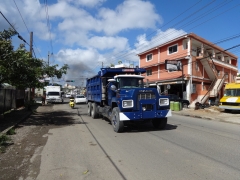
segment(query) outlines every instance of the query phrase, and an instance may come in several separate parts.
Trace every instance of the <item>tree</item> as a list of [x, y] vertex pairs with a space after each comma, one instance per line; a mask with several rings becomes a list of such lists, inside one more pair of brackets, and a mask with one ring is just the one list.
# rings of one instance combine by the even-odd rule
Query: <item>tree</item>
[[68, 65], [64, 64], [61, 68], [58, 69], [58, 65], [49, 66], [46, 62], [37, 58], [31, 57], [30, 53], [26, 50], [25, 46], [21, 44], [17, 50], [14, 50], [11, 40], [12, 36], [18, 34], [14, 30], [11, 29], [0, 32], [0, 84], [4, 83], [8, 83], [20, 89], [25, 89], [28, 87], [33, 87], [40, 88], [45, 85], [38, 80], [42, 79], [46, 75], [50, 77], [54, 77], [61, 78], [63, 74], [67, 74]]

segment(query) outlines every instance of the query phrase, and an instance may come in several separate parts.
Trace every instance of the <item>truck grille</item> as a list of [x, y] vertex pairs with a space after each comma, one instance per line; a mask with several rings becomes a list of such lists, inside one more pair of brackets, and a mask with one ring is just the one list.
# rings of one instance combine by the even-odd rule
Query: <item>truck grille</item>
[[240, 103], [236, 103], [226, 102], [222, 102], [222, 105], [237, 106], [240, 106]]
[[[140, 100], [147, 100], [156, 99], [156, 95], [152, 92], [149, 93], [149, 92], [145, 93], [139, 93], [138, 96], [138, 101], [136, 103], [138, 111], [139, 109], [140, 111], [140, 107], [141, 107], [139, 103]], [[144, 107], [146, 111], [150, 111], [153, 110], [153, 105], [151, 104], [143, 104], [145, 103], [143, 102], [142, 107]], [[148, 102], [144, 102], [146, 103], [150, 103]]]
[[145, 99], [155, 99], [156, 97], [154, 93], [139, 93], [138, 96], [138, 100]]
[[150, 111], [154, 109], [154, 108], [152, 104], [145, 104], [141, 106], [146, 109], [144, 110], [146, 111]]

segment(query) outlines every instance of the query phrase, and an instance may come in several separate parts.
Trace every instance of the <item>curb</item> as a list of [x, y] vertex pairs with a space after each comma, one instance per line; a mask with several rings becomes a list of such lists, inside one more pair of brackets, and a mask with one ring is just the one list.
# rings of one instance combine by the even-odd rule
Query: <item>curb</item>
[[195, 118], [199, 118], [203, 119], [210, 120], [218, 121], [228, 123], [240, 125], [240, 122], [234, 122], [236, 121], [232, 122], [234, 121], [228, 121], [223, 119], [217, 118], [207, 117], [196, 115], [185, 114], [179, 113], [171, 113], [173, 114], [183, 116], [191, 117]]
[[20, 123], [29, 117], [32, 113], [33, 112], [27, 112], [29, 113], [25, 113], [27, 114], [25, 115], [13, 125], [9, 127], [1, 132], [0, 131], [0, 135], [6, 134], [9, 130], [15, 127]]

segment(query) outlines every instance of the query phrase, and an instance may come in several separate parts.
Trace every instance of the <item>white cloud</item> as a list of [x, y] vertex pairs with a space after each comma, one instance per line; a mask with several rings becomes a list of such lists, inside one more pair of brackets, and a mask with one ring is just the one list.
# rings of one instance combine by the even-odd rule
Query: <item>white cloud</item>
[[103, 50], [108, 49], [115, 49], [115, 51], [122, 51], [127, 48], [128, 48], [128, 39], [123, 37], [103, 37], [95, 36], [89, 39], [89, 43], [88, 45], [97, 49]]
[[[58, 26], [59, 30], [64, 34], [64, 33], [80, 31], [86, 33], [87, 35], [91, 32], [94, 33], [94, 32], [98, 33], [103, 32], [108, 35], [114, 35], [122, 31], [139, 28], [144, 29], [151, 28], [155, 28], [156, 24], [161, 22], [161, 17], [154, 12], [154, 6], [149, 2], [142, 1], [136, 0], [127, 0], [120, 5], [114, 10], [103, 8], [101, 8], [99, 12], [97, 17], [94, 17], [94, 14], [90, 14], [83, 9], [78, 8], [67, 3], [62, 1], [49, 7], [50, 11], [50, 17], [53, 19], [60, 19]], [[71, 43], [77, 42], [76, 40]], [[145, 13], [138, 13], [143, 12]]]
[[[59, 0], [55, 3], [48, 3], [47, 9], [41, 0], [21, 0], [21, 4], [17, 0], [16, 2], [25, 21], [29, 30], [34, 32], [34, 39], [37, 46], [36, 39], [44, 40], [47, 45], [40, 46], [39, 52], [43, 49], [46, 50], [50, 44], [50, 38], [48, 26], [47, 27], [46, 10], [48, 14], [51, 31], [51, 37], [53, 44], [55, 50], [60, 49], [55, 57], [56, 62], [69, 64], [72, 68], [68, 73], [89, 71], [95, 69], [99, 69], [103, 62], [105, 67], [108, 64], [117, 62], [119, 59], [130, 63], [139, 61], [134, 49], [130, 49], [129, 38], [120, 36], [119, 33], [132, 30], [142, 30], [151, 28], [155, 29], [157, 25], [162, 23], [161, 17], [156, 13], [154, 5], [150, 1], [136, 0], [128, 0], [122, 1], [115, 9], [105, 8], [98, 8], [107, 0]], [[19, 32], [26, 32], [26, 28], [13, 1], [0, 1], [1, 10], [7, 17], [10, 21], [18, 27]], [[140, 36], [137, 43], [141, 44], [145, 39], [143, 35], [141, 40]], [[91, 8], [94, 8], [97, 7], [96, 11], [87, 11]], [[146, 43], [150, 43], [150, 41], [145, 40]], [[129, 50], [128, 55], [125, 54]], [[99, 53], [104, 53], [104, 56]], [[0, 22], [0, 29], [2, 25]]]
[[139, 28], [144, 28], [142, 29], [150, 28], [154, 28], [156, 27], [156, 23], [161, 23], [162, 21], [161, 17], [156, 13], [155, 12], [154, 5], [147, 1], [133, 0], [126, 0], [114, 10], [106, 8], [102, 8], [99, 12], [99, 17], [102, 21], [102, 28], [105, 33], [111, 35], [119, 33], [120, 31]]
[[147, 50], [148, 49], [150, 49], [156, 46], [160, 45], [176, 38], [185, 34], [188, 34], [183, 30], [177, 30], [172, 28], [165, 31], [158, 30], [157, 34], [148, 41], [146, 38], [146, 35], [144, 34], [137, 37], [137, 43], [135, 43], [135, 48], [136, 46], [137, 53], [140, 53]]
[[70, 3], [72, 3], [79, 6], [94, 7], [99, 5], [106, 1], [107, 0], [59, 0], [60, 2], [62, 1], [66, 1]]
[[93, 65], [96, 66], [102, 64], [100, 63], [103, 59], [102, 57], [96, 50], [92, 49], [81, 49], [77, 48], [79, 49], [63, 49], [58, 52], [56, 57], [58, 61], [68, 65], [78, 67], [80, 71], [81, 70], [87, 70], [84, 68], [91, 69]]

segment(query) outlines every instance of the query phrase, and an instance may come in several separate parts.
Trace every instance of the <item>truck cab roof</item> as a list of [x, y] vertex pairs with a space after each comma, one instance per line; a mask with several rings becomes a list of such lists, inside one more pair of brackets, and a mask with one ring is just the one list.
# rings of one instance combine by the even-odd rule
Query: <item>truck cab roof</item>
[[128, 77], [139, 78], [143, 79], [146, 77], [139, 75], [125, 74], [121, 74], [123, 75], [118, 75], [114, 76], [114, 78], [123, 77]]

